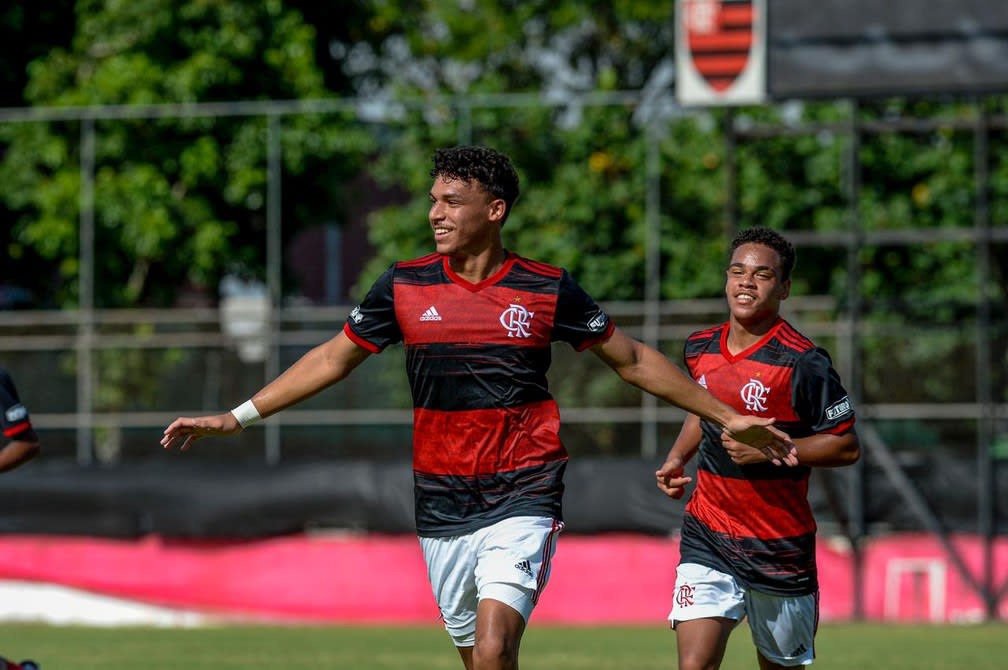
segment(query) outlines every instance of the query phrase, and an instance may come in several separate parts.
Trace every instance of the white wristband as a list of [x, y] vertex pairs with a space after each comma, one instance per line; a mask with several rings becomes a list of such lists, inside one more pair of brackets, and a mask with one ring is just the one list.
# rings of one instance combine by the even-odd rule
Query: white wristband
[[230, 411], [237, 420], [239, 424], [243, 429], [247, 426], [262, 420], [262, 418], [251, 399]]

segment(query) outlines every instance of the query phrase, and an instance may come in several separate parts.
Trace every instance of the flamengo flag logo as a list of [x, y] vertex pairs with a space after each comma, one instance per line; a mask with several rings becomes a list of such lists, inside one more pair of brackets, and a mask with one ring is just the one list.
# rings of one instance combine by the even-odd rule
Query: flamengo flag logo
[[724, 92], [744, 70], [749, 58], [752, 42], [753, 9], [751, 0], [687, 0], [685, 22], [688, 45], [696, 70], [716, 92]]
[[676, 0], [676, 91], [679, 102], [685, 105], [756, 104], [764, 102], [766, 90], [766, 0]]

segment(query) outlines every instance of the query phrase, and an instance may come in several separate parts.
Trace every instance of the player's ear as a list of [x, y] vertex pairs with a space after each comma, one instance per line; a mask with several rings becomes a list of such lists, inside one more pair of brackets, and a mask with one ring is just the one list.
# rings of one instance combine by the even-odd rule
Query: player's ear
[[789, 296], [792, 282], [791, 279], [784, 280], [781, 285], [781, 292], [780, 299], [783, 300], [787, 299]]
[[501, 198], [495, 198], [488, 204], [489, 214], [489, 218], [493, 221], [499, 223], [503, 223], [507, 209], [506, 202]]

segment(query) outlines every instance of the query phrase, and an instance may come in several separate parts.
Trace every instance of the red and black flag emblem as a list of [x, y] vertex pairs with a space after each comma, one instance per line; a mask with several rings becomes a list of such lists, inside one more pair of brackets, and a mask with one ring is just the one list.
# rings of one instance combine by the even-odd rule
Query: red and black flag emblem
[[749, 59], [753, 42], [753, 27], [756, 16], [752, 0], [684, 0], [686, 34], [689, 51], [696, 69], [713, 90], [720, 92], [728, 89], [745, 69]]

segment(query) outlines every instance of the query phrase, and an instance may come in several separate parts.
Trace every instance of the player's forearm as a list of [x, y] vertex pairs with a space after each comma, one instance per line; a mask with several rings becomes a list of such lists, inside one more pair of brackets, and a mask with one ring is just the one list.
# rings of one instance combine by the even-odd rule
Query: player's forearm
[[316, 394], [339, 379], [338, 375], [325, 363], [325, 359], [316, 348], [307, 353], [279, 376], [256, 393], [251, 399], [260, 415], [264, 418], [296, 404]]
[[699, 418], [693, 414], [689, 414], [684, 422], [682, 427], [666, 458], [666, 462], [674, 460], [684, 465], [690, 461], [699, 449], [702, 439], [702, 432]]
[[685, 372], [657, 350], [625, 335], [621, 330], [617, 329], [607, 342], [592, 349], [604, 361], [625, 381], [673, 405], [686, 410], [722, 427], [738, 416], [734, 409], [715, 398], [688, 376]]
[[655, 350], [646, 347], [636, 368], [637, 381], [627, 380], [643, 389], [670, 403], [720, 427], [725, 427], [738, 413], [728, 405], [716, 398], [692, 379], [681, 369]]
[[859, 441], [855, 432], [851, 431], [842, 435], [820, 434], [794, 440], [797, 450], [797, 456], [800, 464], [812, 467], [841, 467], [853, 464], [860, 458], [860, 450]]
[[680, 386], [674, 397], [678, 399], [669, 401], [699, 417], [722, 428], [727, 427], [733, 418], [739, 416], [737, 411], [725, 403], [717, 399], [705, 389], [688, 377], [683, 374]]
[[341, 355], [338, 347], [330, 341], [314, 348], [308, 352], [275, 379], [260, 390], [251, 399], [261, 417], [267, 417], [302, 401], [345, 378], [359, 361]]
[[0, 472], [5, 472], [13, 469], [21, 465], [34, 458], [40, 451], [39, 443], [34, 441], [15, 440], [9, 443], [2, 449], [0, 449]]

